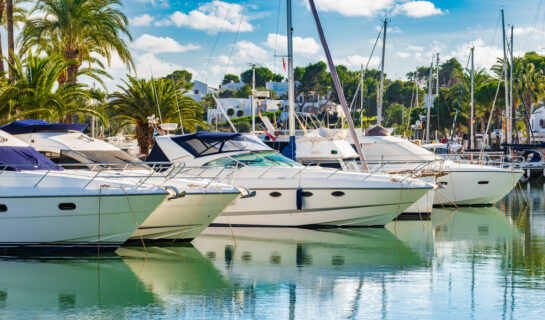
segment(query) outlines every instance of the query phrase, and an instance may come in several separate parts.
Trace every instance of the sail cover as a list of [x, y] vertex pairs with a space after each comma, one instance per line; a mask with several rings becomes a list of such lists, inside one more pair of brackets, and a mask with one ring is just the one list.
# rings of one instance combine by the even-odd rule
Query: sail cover
[[0, 131], [1, 130], [13, 135], [29, 133], [51, 131], [49, 132], [70, 131], [76, 131], [83, 132], [87, 126], [87, 124], [71, 124], [51, 123], [41, 120], [27, 119], [29, 120], [18, 120], [6, 125], [0, 127]]

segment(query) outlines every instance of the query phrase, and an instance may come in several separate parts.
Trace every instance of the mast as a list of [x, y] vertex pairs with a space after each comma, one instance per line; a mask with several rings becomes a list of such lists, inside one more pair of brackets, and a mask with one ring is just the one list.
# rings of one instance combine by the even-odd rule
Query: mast
[[426, 141], [428, 142], [430, 141], [429, 136], [430, 123], [431, 113], [431, 98], [432, 88], [433, 78], [432, 80], [433, 74], [433, 53], [432, 55], [432, 59], [430, 67], [429, 75], [428, 90], [428, 103], [427, 107], [426, 126]]
[[346, 116], [349, 127], [349, 131], [359, 156], [362, 166], [363, 172], [369, 172], [365, 159], [353, 122], [352, 118], [349, 112], [348, 105], [345, 98], [342, 86], [339, 79], [336, 69], [331, 56], [327, 42], [325, 38], [318, 14], [313, 0], [308, 0], [310, 5], [322, 46], [327, 59], [328, 64], [332, 78], [334, 82], [337, 94], [341, 105]]
[[287, 0], [287, 30], [288, 68], [288, 96], [289, 118], [289, 129], [290, 141], [292, 138], [290, 137], [295, 137], [295, 124], [294, 95], [294, 80], [293, 57], [293, 44], [292, 9], [292, 0]]
[[382, 119], [382, 108], [383, 100], [384, 80], [384, 76], [385, 56], [386, 40], [387, 28], [388, 20], [384, 18], [383, 35], [382, 52], [381, 73], [380, 82], [379, 99], [377, 109], [377, 125], [381, 125]]
[[474, 123], [473, 125], [474, 119], [474, 47], [472, 47], [471, 50], [471, 87], [470, 114], [469, 143], [469, 149], [471, 150], [474, 146]]
[[[439, 52], [437, 53], [436, 66], [436, 98], [434, 99], [438, 99], [439, 97], [439, 63], [440, 61], [439, 56]], [[436, 114], [437, 120], [437, 128], [439, 128], [440, 127], [439, 123], [440, 119], [439, 114], [439, 108], [436, 108], [437, 116]], [[435, 132], [435, 138], [437, 141], [438, 137], [437, 134], [437, 129]]]
[[509, 94], [507, 68], [507, 59], [506, 40], [506, 36], [504, 18], [504, 10], [501, 8], [502, 28], [503, 42], [503, 46], [504, 60], [503, 58], [504, 66], [505, 100], [505, 110], [506, 126], [505, 139], [506, 143], [511, 143], [511, 119], [509, 110], [510, 110], [509, 98]]
[[255, 87], [255, 81], [256, 83], [255, 74], [255, 70], [256, 64], [254, 63], [255, 64], [251, 64], [252, 70], [252, 86], [251, 105], [252, 127], [252, 133], [255, 133]]
[[[514, 67], [513, 56], [513, 31], [514, 27], [512, 24], [511, 28], [511, 32], [510, 37], [511, 35], [510, 46], [510, 102], [510, 107], [509, 111], [510, 125], [513, 121], [513, 106], [514, 102], [513, 93], [513, 71]], [[529, 132], [527, 136], [530, 136]], [[531, 104], [529, 107], [530, 107], [531, 110]], [[531, 115], [531, 111], [530, 109], [530, 113]]]
[[417, 69], [415, 77], [415, 83], [416, 95], [415, 104], [415, 108], [418, 108], [419, 103], [418, 88], [419, 90], [418, 85], [418, 69]]

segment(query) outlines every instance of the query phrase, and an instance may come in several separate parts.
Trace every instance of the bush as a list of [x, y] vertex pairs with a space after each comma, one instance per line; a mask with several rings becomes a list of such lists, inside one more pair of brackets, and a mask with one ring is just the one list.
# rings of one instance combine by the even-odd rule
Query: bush
[[244, 110], [238, 110], [236, 114], [238, 116], [236, 117], [240, 117], [244, 116]]
[[250, 132], [251, 127], [250, 123], [246, 122], [240, 122], [238, 125], [238, 131], [241, 132]]
[[235, 111], [233, 108], [229, 108], [227, 111], [227, 115], [230, 117], [234, 115]]

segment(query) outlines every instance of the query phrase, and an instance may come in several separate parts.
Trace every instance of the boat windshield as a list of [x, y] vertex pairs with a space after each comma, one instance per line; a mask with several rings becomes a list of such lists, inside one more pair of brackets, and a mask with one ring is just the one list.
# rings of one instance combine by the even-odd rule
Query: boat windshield
[[[70, 166], [69, 169], [75, 169], [92, 168], [97, 167], [92, 163], [108, 163], [108, 167], [116, 169], [141, 169], [148, 168], [143, 164], [139, 164], [140, 160], [121, 150], [80, 151], [65, 150], [61, 150], [60, 155], [54, 156], [50, 155], [50, 157], [54, 162], [62, 164], [74, 164], [81, 163], [83, 166]], [[119, 166], [114, 164], [119, 163]]]
[[284, 156], [277, 152], [250, 152], [252, 153], [247, 153], [236, 155], [227, 156], [207, 163], [204, 166], [236, 167], [245, 166], [279, 167], [300, 167], [300, 164]]

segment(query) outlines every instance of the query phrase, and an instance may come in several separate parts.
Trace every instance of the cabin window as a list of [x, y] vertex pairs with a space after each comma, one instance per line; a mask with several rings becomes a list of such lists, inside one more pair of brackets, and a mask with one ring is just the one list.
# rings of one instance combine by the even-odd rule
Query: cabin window
[[0, 212], [7, 212], [8, 209], [6, 205], [4, 204], [0, 204]]
[[276, 198], [281, 196], [281, 193], [276, 191], [270, 193], [268, 194], [272, 197], [275, 197]]
[[478, 184], [483, 185], [487, 184], [490, 182], [488, 181], [478, 181]]
[[74, 210], [76, 209], [76, 205], [73, 203], [60, 203], [58, 206], [60, 210]]
[[539, 122], [541, 128], [545, 128], [545, 121], [542, 119], [540, 119]]
[[302, 194], [303, 197], [309, 197], [313, 196], [313, 193], [309, 191], [303, 191]]
[[335, 197], [340, 197], [345, 195], [345, 193], [341, 191], [335, 191], [330, 194]]

